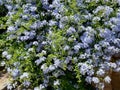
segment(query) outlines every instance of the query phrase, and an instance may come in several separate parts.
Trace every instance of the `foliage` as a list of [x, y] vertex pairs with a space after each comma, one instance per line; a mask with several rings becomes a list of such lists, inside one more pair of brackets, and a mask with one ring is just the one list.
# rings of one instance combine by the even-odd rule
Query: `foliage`
[[87, 88], [87, 83], [91, 84], [95, 84], [97, 88], [102, 89], [104, 88], [104, 83], [110, 83], [111, 79], [108, 75], [109, 71], [112, 70], [119, 72], [120, 68], [119, 60], [116, 62], [110, 62], [112, 56], [120, 51], [120, 29], [119, 31], [120, 23], [120, 0], [1, 0], [0, 4], [3, 9], [3, 6], [7, 8], [6, 13], [3, 17], [3, 12], [1, 12], [0, 23], [0, 29], [2, 32], [0, 38], [0, 53], [3, 53], [0, 57], [1, 61], [1, 65], [4, 66], [11, 77], [11, 82], [8, 86], [8, 90], [14, 88], [15, 88], [19, 85], [23, 89], [28, 89], [30, 88], [36, 90], [69, 90], [67, 89], [74, 90], [93, 90], [93, 88]]

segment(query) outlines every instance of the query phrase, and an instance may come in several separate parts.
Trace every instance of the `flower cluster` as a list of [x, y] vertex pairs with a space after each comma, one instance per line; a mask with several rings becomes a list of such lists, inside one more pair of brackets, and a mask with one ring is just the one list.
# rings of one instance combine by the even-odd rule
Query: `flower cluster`
[[90, 84], [94, 83], [98, 89], [104, 89], [104, 83], [110, 83], [111, 79], [109, 75], [110, 69], [115, 71], [120, 72], [120, 60], [117, 60], [114, 62], [111, 61], [112, 56], [120, 52], [120, 8], [120, 0], [114, 0], [113, 1], [107, 0], [1, 0], [0, 5], [4, 3], [8, 11], [7, 15], [8, 19], [6, 22], [7, 29], [5, 33], [7, 34], [6, 40], [7, 46], [2, 49], [2, 57], [4, 60], [1, 64], [6, 66], [7, 71], [10, 73], [12, 79], [10, 85], [8, 85], [8, 89], [14, 88], [19, 85], [23, 88], [27, 89], [31, 88], [35, 90], [43, 90], [48, 88], [58, 90], [58, 89], [65, 90], [70, 88], [73, 90], [80, 90], [81, 86], [81, 79], [83, 79]]

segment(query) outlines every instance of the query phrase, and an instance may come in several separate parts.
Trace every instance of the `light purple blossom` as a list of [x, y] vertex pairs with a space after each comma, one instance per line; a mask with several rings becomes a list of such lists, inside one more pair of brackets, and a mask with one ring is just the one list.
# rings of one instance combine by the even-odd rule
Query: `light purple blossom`
[[11, 71], [13, 77], [17, 77], [19, 75], [20, 71], [17, 69], [15, 69]]
[[2, 51], [2, 56], [5, 57], [9, 54], [7, 53], [9, 52], [5, 51], [3, 53]]
[[85, 81], [91, 84], [92, 80], [92, 77], [88, 76], [85, 78]]
[[82, 75], [84, 75], [88, 72], [90, 68], [89, 67], [86, 63], [83, 63], [80, 68], [80, 71]]
[[40, 90], [40, 88], [39, 87], [35, 87], [34, 90]]
[[[7, 6], [7, 4], [5, 5], [8, 10], [11, 11], [13, 7], [13, 6], [8, 4]], [[1, 1], [0, 0], [0, 2], [1, 2]]]
[[57, 24], [57, 22], [52, 20], [50, 20], [49, 23], [50, 26], [53, 26]]
[[74, 46], [74, 50], [77, 51], [79, 51], [80, 47], [81, 48], [80, 44], [78, 44]]
[[25, 72], [20, 76], [20, 79], [27, 78], [29, 77], [29, 73]]
[[106, 72], [102, 69], [100, 69], [96, 72], [98, 76], [103, 76], [105, 73]]
[[70, 48], [67, 44], [64, 48], [65, 51], [70, 49]]
[[94, 41], [94, 37], [89, 36], [87, 33], [84, 33], [83, 36], [80, 37], [81, 41], [84, 43], [90, 44]]
[[44, 60], [45, 62], [46, 57], [41, 57], [35, 61], [36, 65], [38, 65], [42, 63]]
[[6, 59], [10, 60], [12, 56], [12, 54], [11, 56], [10, 54], [6, 56]]
[[51, 65], [47, 68], [51, 71], [55, 70], [55, 66], [53, 65]]
[[2, 61], [0, 65], [3, 66], [5, 66], [6, 62], [5, 64], [5, 61]]
[[31, 83], [28, 81], [24, 81], [23, 84], [25, 86], [30, 86]]
[[39, 42], [35, 41], [34, 40], [33, 45], [37, 46], [39, 44], [37, 43]]
[[16, 30], [17, 29], [13, 26], [9, 26], [7, 29], [7, 32], [11, 32]]
[[100, 81], [97, 77], [93, 77], [92, 80], [95, 84], [99, 83]]
[[55, 80], [57, 81], [54, 81], [54, 86], [59, 85], [60, 85], [60, 84], [59, 80]]
[[111, 78], [108, 76], [107, 75], [104, 79], [104, 80], [106, 83], [110, 83], [111, 82]]
[[37, 10], [37, 7], [35, 6], [31, 6], [30, 8], [30, 12], [31, 11], [33, 12]]
[[72, 34], [76, 32], [75, 28], [74, 27], [70, 27], [67, 31], [67, 34]]

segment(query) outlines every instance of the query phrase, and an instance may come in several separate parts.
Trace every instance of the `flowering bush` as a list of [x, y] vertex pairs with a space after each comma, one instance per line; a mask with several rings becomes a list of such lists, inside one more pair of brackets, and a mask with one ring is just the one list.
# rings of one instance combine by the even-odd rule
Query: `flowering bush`
[[67, 89], [74, 90], [83, 90], [87, 87], [82, 86], [85, 81], [90, 84], [94, 83], [98, 89], [104, 89], [104, 83], [110, 83], [111, 79], [108, 73], [112, 70], [119, 72], [120, 70], [120, 59], [113, 63], [111, 60], [112, 55], [120, 52], [120, 28], [119, 30], [120, 24], [120, 1], [118, 0], [1, 0], [0, 5], [4, 5], [8, 10], [7, 14], [3, 23], [5, 24], [2, 28], [4, 27], [6, 30], [1, 34], [3, 37], [0, 36], [1, 40], [0, 41], [1, 42], [0, 46], [2, 53], [1, 61], [1, 65], [5, 65], [8, 72], [11, 76], [11, 84], [8, 85], [8, 89], [16, 88], [17, 85], [20, 85], [21, 87], [26, 89], [31, 88], [35, 90], [53, 89], [58, 90], [69, 90]]

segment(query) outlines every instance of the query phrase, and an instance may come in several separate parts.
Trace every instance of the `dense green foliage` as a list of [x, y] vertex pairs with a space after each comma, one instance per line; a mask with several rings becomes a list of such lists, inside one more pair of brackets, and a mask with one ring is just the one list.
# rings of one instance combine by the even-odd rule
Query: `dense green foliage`
[[116, 54], [116, 53], [120, 52], [120, 29], [119, 31], [120, 23], [120, 1], [118, 0], [57, 0], [1, 0], [0, 3], [0, 54], [1, 52], [0, 60], [1, 66], [5, 66], [5, 70], [6, 69], [10, 76], [10, 83], [8, 86], [8, 90], [11, 90], [19, 86], [23, 89], [28, 89], [30, 88], [36, 90], [93, 90], [92, 84], [94, 84], [97, 88], [102, 89], [104, 88], [104, 83], [110, 83], [111, 80], [109, 74], [109, 70], [120, 71], [120, 67], [119, 62], [111, 62], [110, 60], [112, 55]]

